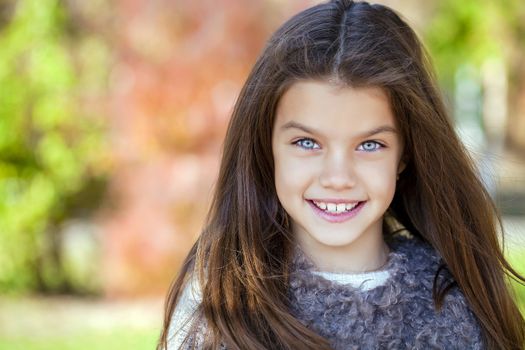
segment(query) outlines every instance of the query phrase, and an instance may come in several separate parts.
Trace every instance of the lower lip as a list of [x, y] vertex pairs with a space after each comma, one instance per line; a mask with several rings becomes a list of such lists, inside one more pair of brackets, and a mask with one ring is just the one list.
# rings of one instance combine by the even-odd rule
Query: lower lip
[[361, 202], [355, 207], [352, 210], [338, 214], [332, 214], [324, 211], [319, 208], [311, 201], [307, 200], [308, 204], [311, 206], [315, 213], [323, 219], [330, 222], [335, 223], [339, 223], [344, 222], [356, 216], [361, 210], [366, 203], [366, 201]]

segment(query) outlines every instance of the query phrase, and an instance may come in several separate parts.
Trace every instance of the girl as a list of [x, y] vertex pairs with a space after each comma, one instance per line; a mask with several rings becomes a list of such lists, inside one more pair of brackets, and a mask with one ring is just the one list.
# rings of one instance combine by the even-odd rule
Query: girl
[[524, 281], [505, 260], [496, 234], [502, 220], [478, 176], [473, 163], [455, 133], [430, 71], [425, 52], [413, 31], [395, 12], [384, 6], [346, 0], [333, 0], [308, 9], [291, 18], [272, 36], [241, 91], [228, 128], [218, 181], [205, 227], [190, 252], [168, 296], [164, 328], [158, 348], [295, 349], [520, 349], [524, 343], [524, 322], [506, 285], [506, 273]]

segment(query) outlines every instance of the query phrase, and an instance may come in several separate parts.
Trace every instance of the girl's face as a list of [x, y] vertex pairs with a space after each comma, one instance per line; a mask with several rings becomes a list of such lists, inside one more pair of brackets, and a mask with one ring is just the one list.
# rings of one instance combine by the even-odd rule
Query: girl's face
[[304, 252], [322, 269], [336, 271], [364, 271], [376, 268], [383, 263], [387, 252], [382, 236], [382, 224], [383, 216], [394, 196], [397, 175], [405, 167], [400, 161], [402, 153], [402, 143], [386, 93], [381, 88], [360, 88], [338, 87], [327, 82], [317, 81], [300, 81], [292, 85], [281, 98], [277, 109], [272, 138], [272, 147], [275, 169], [275, 186], [280, 202], [291, 218], [294, 236]]

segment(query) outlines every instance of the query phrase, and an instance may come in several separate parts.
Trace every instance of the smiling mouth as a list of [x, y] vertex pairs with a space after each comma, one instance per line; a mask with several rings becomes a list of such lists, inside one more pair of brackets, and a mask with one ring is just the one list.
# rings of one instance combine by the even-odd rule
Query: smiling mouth
[[312, 200], [306, 200], [322, 211], [328, 214], [335, 215], [339, 215], [350, 212], [357, 208], [361, 206], [364, 201], [353, 202], [341, 203], [337, 203], [327, 202]]

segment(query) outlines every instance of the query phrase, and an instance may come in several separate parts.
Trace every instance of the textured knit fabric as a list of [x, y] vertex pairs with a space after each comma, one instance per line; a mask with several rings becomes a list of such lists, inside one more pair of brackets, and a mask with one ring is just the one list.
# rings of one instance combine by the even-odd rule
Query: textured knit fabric
[[389, 262], [385, 268], [391, 272], [391, 276], [385, 284], [364, 292], [346, 285], [340, 285], [322, 278], [312, 272], [316, 268], [305, 255], [298, 252], [295, 257], [292, 269], [290, 294], [292, 314], [308, 327], [329, 340], [333, 349], [484, 349], [480, 327], [459, 289], [453, 288], [445, 298], [443, 308], [439, 311], [435, 311], [432, 296], [432, 288], [434, 277], [440, 263], [440, 258], [431, 246], [417, 239], [399, 237], [389, 243], [392, 250], [389, 255]]
[[[173, 350], [178, 349], [184, 340], [191, 327], [191, 323], [199, 304], [202, 299], [202, 293], [199, 287], [197, 279], [193, 278], [186, 285], [171, 319], [168, 340], [168, 349]], [[390, 276], [390, 272], [386, 270], [360, 273], [337, 273], [322, 271], [311, 271], [315, 274], [336, 283], [354, 287], [366, 291], [376, 287], [385, 283]]]
[[[172, 350], [179, 349], [190, 329], [193, 318], [202, 299], [202, 294], [197, 281], [194, 277], [185, 287], [170, 322], [168, 341], [168, 350]], [[382, 270], [380, 271], [368, 272], [355, 274], [351, 273], [336, 273], [321, 271], [312, 271], [313, 273], [333, 282], [350, 286], [366, 291], [376, 287], [385, 283], [390, 276], [389, 270]]]
[[[374, 288], [361, 288], [348, 284], [326, 279], [300, 250], [296, 248], [290, 272], [290, 312], [306, 326], [327, 339], [335, 350], [347, 349], [484, 349], [480, 326], [467, 305], [465, 298], [458, 288], [454, 287], [446, 296], [441, 310], [436, 312], [432, 298], [432, 288], [435, 274], [442, 260], [432, 247], [418, 239], [398, 236], [388, 243], [391, 249], [384, 271], [388, 271], [388, 278]], [[177, 343], [172, 341], [169, 346], [170, 350], [178, 349]], [[202, 334], [196, 334], [192, 338], [202, 343]], [[200, 329], [205, 328], [205, 322], [201, 322]], [[445, 276], [449, 281], [451, 276]]]

